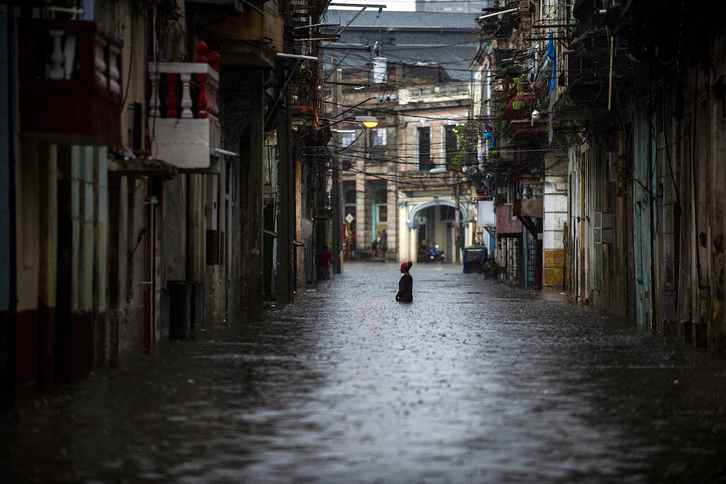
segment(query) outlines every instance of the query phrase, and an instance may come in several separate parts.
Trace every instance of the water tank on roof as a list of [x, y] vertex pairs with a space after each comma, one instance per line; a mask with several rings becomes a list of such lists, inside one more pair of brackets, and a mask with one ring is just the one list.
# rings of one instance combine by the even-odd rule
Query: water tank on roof
[[379, 57], [375, 57], [373, 60], [373, 82], [377, 84], [381, 83], [385, 83], [387, 80], [387, 58]]

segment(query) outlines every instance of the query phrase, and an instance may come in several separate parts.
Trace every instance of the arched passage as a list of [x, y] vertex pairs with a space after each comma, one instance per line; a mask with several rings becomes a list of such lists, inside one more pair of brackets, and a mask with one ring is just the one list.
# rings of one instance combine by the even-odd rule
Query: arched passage
[[[421, 204], [413, 207], [409, 215], [407, 222], [409, 229], [413, 229], [416, 228], [416, 224], [415, 220], [416, 214], [423, 210], [431, 207], [440, 206], [447, 206], [455, 208], [455, 203], [446, 201], [439, 200]], [[462, 225], [467, 226], [468, 225], [467, 212], [464, 206], [460, 204], [459, 211], [460, 209]]]
[[[413, 206], [409, 205], [406, 215], [406, 227], [408, 234], [405, 240], [411, 260], [424, 260], [429, 249], [444, 251], [446, 261], [457, 261], [456, 254], [456, 205], [453, 201], [434, 200]], [[459, 205], [459, 222], [462, 230], [469, 225], [468, 214], [464, 204]]]

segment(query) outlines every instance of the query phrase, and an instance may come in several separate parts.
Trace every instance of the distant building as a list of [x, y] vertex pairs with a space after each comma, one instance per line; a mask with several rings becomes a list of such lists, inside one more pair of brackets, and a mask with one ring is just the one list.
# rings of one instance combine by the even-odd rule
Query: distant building
[[[454, 127], [467, 124], [471, 102], [471, 73], [469, 66], [476, 53], [478, 37], [474, 33], [476, 15], [464, 13], [404, 12], [362, 12], [334, 10], [327, 13], [325, 22], [341, 26], [325, 30], [329, 36], [343, 30], [338, 41], [324, 44], [329, 96], [325, 97], [327, 114], [336, 127], [329, 148], [335, 165], [341, 167], [342, 218], [347, 220], [346, 257], [360, 259], [374, 257], [373, 242], [385, 228], [387, 237], [386, 259], [399, 261], [416, 260], [421, 245], [437, 246], [446, 253], [446, 261], [457, 261], [457, 247], [473, 242], [476, 229], [474, 207], [456, 201], [456, 192], [463, 199], [471, 178], [446, 171], [458, 147]], [[365, 131], [359, 124], [342, 120], [359, 115], [375, 116], [379, 126]], [[334, 62], [340, 70], [333, 75], [329, 72]], [[430, 173], [437, 167], [441, 173]]]
[[482, 13], [482, 8], [488, 8], [494, 3], [493, 0], [416, 0], [416, 11], [421, 12], [463, 13], [472, 14]]
[[353, 68], [360, 69], [363, 83], [372, 84], [373, 68], [373, 57], [385, 57], [389, 63], [406, 62], [410, 63], [425, 62], [441, 65], [452, 79], [470, 80], [469, 65], [476, 54], [478, 37], [476, 15], [465, 13], [405, 12], [365, 11], [356, 17], [359, 12], [351, 10], [331, 10], [326, 13], [325, 22], [340, 26], [321, 29], [326, 35], [334, 36], [343, 29], [337, 42], [323, 42], [326, 71], [330, 70], [333, 57], [338, 60], [340, 68], [347, 70]]

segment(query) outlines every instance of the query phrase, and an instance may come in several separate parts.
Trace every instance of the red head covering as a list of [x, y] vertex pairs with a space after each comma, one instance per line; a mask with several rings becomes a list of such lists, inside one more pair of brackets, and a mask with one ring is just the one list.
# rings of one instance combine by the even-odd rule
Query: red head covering
[[412, 263], [410, 262], [405, 262], [401, 264], [401, 269], [408, 271], [412, 265]]

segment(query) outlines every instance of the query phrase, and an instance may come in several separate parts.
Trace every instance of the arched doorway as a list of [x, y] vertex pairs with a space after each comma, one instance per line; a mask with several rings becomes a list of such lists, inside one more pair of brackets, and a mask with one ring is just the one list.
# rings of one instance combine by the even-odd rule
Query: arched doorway
[[[450, 262], [455, 260], [456, 212], [456, 207], [454, 202], [435, 200], [414, 207], [409, 216], [407, 223], [411, 238], [415, 237], [416, 259], [421, 262], [430, 248], [444, 251], [446, 261]], [[460, 214], [459, 218], [462, 228], [468, 225], [467, 213], [464, 207], [460, 206], [459, 210]]]

